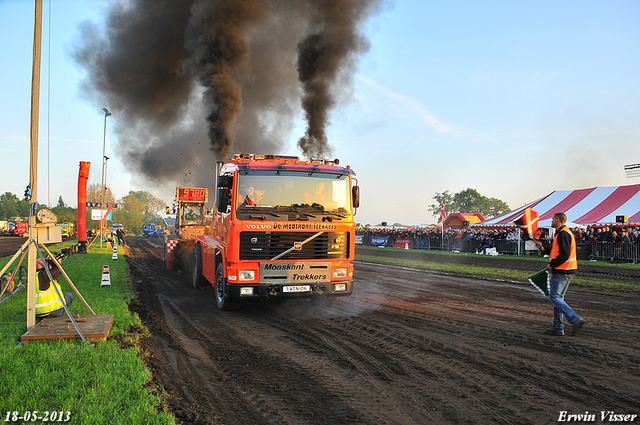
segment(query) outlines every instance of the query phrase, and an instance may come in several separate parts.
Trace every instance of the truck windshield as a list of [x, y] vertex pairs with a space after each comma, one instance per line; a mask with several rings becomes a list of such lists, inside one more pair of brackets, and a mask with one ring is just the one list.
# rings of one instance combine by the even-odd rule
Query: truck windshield
[[260, 215], [266, 215], [268, 219], [294, 220], [338, 220], [347, 219], [351, 213], [350, 180], [348, 175], [291, 171], [264, 171], [260, 170], [238, 175], [238, 191], [236, 195], [236, 212], [243, 218], [264, 218]]

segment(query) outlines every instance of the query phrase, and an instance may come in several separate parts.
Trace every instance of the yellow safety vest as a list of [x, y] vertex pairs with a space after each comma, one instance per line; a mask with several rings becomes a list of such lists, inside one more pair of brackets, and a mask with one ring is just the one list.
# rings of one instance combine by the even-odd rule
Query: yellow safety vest
[[573, 234], [567, 227], [564, 227], [559, 230], [558, 234], [553, 240], [552, 246], [550, 254], [550, 260], [556, 259], [559, 254], [559, 249], [558, 245], [557, 240], [559, 236], [559, 232], [565, 231], [570, 235], [571, 239], [570, 253], [569, 257], [566, 261], [555, 268], [555, 270], [575, 270], [578, 268], [577, 257], [576, 245], [575, 238]]
[[[36, 315], [45, 314], [53, 311], [63, 307], [64, 304], [60, 300], [54, 286], [50, 284], [48, 289], [44, 291], [40, 291], [39, 286], [36, 286]], [[53, 281], [59, 292], [62, 296], [62, 291], [60, 286], [56, 280]]]

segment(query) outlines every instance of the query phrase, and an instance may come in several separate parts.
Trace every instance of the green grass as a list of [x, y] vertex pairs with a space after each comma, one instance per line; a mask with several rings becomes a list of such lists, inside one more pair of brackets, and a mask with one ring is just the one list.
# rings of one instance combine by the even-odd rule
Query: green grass
[[[119, 247], [119, 261], [112, 260], [112, 249], [92, 247], [88, 254], [76, 254], [63, 261], [62, 266], [73, 283], [96, 314], [114, 314], [114, 320], [110, 335], [110, 340], [87, 346], [81, 340], [40, 342], [19, 345], [20, 338], [26, 331], [26, 289], [0, 305], [0, 421], [5, 421], [7, 412], [48, 411], [69, 412], [69, 424], [175, 424], [174, 418], [164, 407], [159, 391], [150, 384], [151, 375], [141, 358], [145, 354], [139, 352], [137, 340], [148, 334], [138, 316], [129, 312], [127, 303], [134, 297], [129, 281], [127, 264]], [[69, 310], [74, 316], [91, 314], [77, 295]], [[102, 267], [110, 264], [111, 286], [100, 287]], [[58, 280], [65, 292], [73, 291], [62, 275]], [[50, 250], [58, 252], [69, 244], [62, 244]], [[0, 259], [0, 267], [4, 266], [9, 258]]]
[[[546, 267], [549, 258], [535, 257], [500, 256], [491, 258], [497, 267], [481, 267], [450, 262], [452, 256], [466, 255], [462, 253], [456, 253], [436, 251], [420, 251], [424, 258], [420, 260], [387, 257], [375, 254], [378, 248], [363, 248], [359, 247], [356, 256], [356, 260], [368, 262], [433, 270], [446, 273], [454, 273], [490, 279], [497, 279], [528, 284], [527, 278], [533, 273]], [[572, 281], [572, 285], [588, 288], [629, 292], [640, 292], [640, 284], [629, 282], [622, 282], [604, 278], [598, 278], [582, 276], [578, 273]], [[519, 261], [534, 261], [540, 263], [540, 267], [529, 271], [520, 270], [514, 264]], [[639, 269], [640, 265], [635, 264], [612, 264], [604, 262], [598, 262], [598, 266], [612, 269], [621, 268], [632, 268]], [[579, 267], [588, 263], [583, 261], [579, 261]]]

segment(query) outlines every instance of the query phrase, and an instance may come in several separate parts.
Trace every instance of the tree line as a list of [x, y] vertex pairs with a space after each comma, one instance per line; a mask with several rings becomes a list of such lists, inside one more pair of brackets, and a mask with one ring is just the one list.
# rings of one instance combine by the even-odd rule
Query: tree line
[[436, 192], [433, 198], [438, 203], [432, 204], [428, 207], [428, 211], [435, 217], [440, 217], [441, 210], [443, 203], [447, 214], [452, 213], [480, 213], [486, 218], [494, 217], [501, 214], [511, 211], [511, 209], [504, 201], [494, 198], [489, 198], [480, 194], [474, 189], [469, 188], [452, 195], [447, 189], [441, 193]]
[[[145, 191], [131, 191], [125, 196], [117, 200], [111, 188], [105, 188], [104, 197], [104, 203], [118, 203], [120, 208], [113, 209], [112, 222], [122, 224], [125, 229], [131, 233], [140, 234], [143, 224], [148, 223], [161, 224], [161, 219], [158, 213], [164, 209], [166, 205], [165, 201]], [[20, 218], [29, 218], [29, 205], [27, 201], [10, 192], [0, 195], [0, 220], [13, 221]], [[67, 206], [60, 195], [57, 205], [50, 207], [42, 204], [38, 206], [38, 210], [48, 207], [57, 217], [58, 223], [72, 222], [77, 226], [77, 209]], [[102, 202], [101, 184], [96, 183], [88, 185], [87, 192], [87, 202]], [[87, 211], [87, 228], [99, 228], [99, 221], [91, 221], [90, 211]]]

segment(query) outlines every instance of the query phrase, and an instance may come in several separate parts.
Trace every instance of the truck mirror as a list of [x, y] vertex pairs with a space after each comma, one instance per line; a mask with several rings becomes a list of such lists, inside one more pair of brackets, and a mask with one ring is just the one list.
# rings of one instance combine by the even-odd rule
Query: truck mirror
[[218, 187], [217, 208], [218, 212], [223, 213], [227, 213], [230, 205], [230, 197], [231, 191], [233, 184], [233, 176], [219, 176], [217, 185]]
[[231, 176], [219, 176], [218, 181], [218, 188], [227, 188], [231, 189], [231, 188], [233, 184], [233, 177]]
[[218, 204], [217, 206], [218, 212], [223, 213], [227, 213], [230, 197], [229, 198], [230, 191], [231, 190], [225, 187], [222, 187], [218, 189]]
[[352, 189], [352, 195], [353, 207], [358, 209], [360, 201], [359, 186], [353, 186]]

